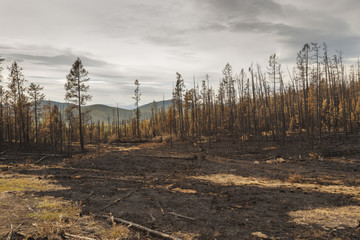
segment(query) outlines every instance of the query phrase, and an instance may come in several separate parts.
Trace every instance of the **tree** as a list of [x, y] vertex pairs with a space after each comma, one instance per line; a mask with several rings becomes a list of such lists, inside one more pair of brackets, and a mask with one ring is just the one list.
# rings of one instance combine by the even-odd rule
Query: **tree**
[[276, 84], [278, 79], [277, 75], [280, 71], [280, 66], [278, 62], [278, 58], [276, 54], [274, 52], [274, 54], [270, 56], [269, 63], [269, 68], [268, 66], [269, 72], [269, 78], [272, 80], [273, 84], [273, 93], [274, 113], [274, 121], [273, 123], [275, 127], [275, 133], [274, 137], [276, 138], [278, 133], [278, 111], [277, 107], [276, 88]]
[[[9, 69], [9, 74], [8, 79], [9, 81], [8, 86], [11, 103], [13, 107], [14, 115], [15, 138], [17, 142], [17, 133], [19, 133], [20, 144], [24, 143], [25, 135], [25, 121], [23, 112], [25, 112], [23, 108], [26, 100], [26, 97], [24, 93], [25, 89], [24, 84], [26, 80], [22, 72], [22, 68], [18, 66], [17, 62], [15, 60]], [[19, 132], [17, 132], [17, 124], [19, 124]], [[18, 121], [18, 117], [20, 118], [20, 122]]]
[[225, 119], [225, 126], [228, 132], [232, 135], [234, 134], [234, 130], [233, 127], [235, 122], [234, 120], [235, 116], [234, 112], [235, 104], [235, 100], [236, 96], [234, 84], [235, 84], [235, 80], [232, 73], [233, 73], [231, 65], [227, 63], [222, 71], [223, 75], [222, 82], [224, 89], [225, 94], [226, 93], [227, 97], [226, 106], [228, 110], [228, 113]]
[[85, 151], [84, 144], [83, 127], [81, 106], [86, 104], [86, 101], [90, 101], [93, 96], [86, 94], [90, 86], [85, 84], [91, 79], [87, 77], [88, 73], [83, 66], [82, 62], [78, 57], [73, 64], [67, 77], [66, 75], [67, 81], [64, 86], [66, 91], [65, 99], [72, 103], [76, 104], [78, 109], [79, 119], [79, 131], [80, 139], [81, 151]]
[[140, 140], [140, 114], [139, 103], [141, 94], [140, 91], [140, 85], [138, 80], [136, 78], [135, 83], [135, 89], [133, 98], [135, 101], [136, 110], [135, 108], [136, 125], [137, 136]]
[[41, 92], [43, 89], [44, 88], [39, 86], [41, 85], [36, 85], [33, 83], [31, 83], [28, 89], [28, 94], [29, 92], [30, 99], [32, 102], [34, 114], [35, 124], [35, 139], [37, 143], [38, 141], [38, 112], [39, 106], [42, 100], [44, 99], [45, 95], [42, 93]]
[[154, 100], [152, 104], [151, 111], [151, 117], [150, 122], [152, 134], [152, 137], [155, 137], [158, 133], [158, 129], [157, 131], [158, 126], [157, 125], [158, 121], [156, 120], [158, 120], [157, 113], [157, 104], [155, 100]]
[[185, 86], [184, 83], [184, 81], [181, 74], [177, 72], [176, 75], [176, 83], [175, 87], [174, 94], [175, 105], [178, 111], [179, 120], [181, 137], [184, 138], [184, 132], [183, 115], [182, 98]]
[[4, 140], [3, 137], [4, 130], [3, 125], [4, 127], [3, 116], [3, 105], [4, 91], [2, 83], [2, 72], [3, 68], [1, 66], [2, 62], [6, 59], [0, 58], [0, 147], [2, 147], [3, 141]]

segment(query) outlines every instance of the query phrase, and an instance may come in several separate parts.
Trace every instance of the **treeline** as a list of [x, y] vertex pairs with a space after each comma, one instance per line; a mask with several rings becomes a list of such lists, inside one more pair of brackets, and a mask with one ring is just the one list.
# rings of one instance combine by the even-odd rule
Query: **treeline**
[[[344, 66], [342, 52], [329, 57], [326, 43], [321, 46], [315, 43], [305, 44], [297, 54], [296, 65], [291, 71], [283, 69], [276, 54], [270, 55], [267, 68], [262, 70], [261, 66], [252, 64], [248, 69], [242, 69], [239, 73], [235, 74], [230, 64], [226, 64], [222, 72], [222, 78], [217, 89], [215, 89], [209, 85], [209, 76], [205, 75], [199, 86], [194, 80], [194, 88], [186, 89], [181, 75], [177, 73], [175, 87], [173, 91], [173, 103], [167, 114], [165, 124], [161, 119], [161, 114], [149, 121], [157, 124], [150, 124], [154, 134], [172, 134], [182, 139], [207, 137], [232, 139], [242, 143], [249, 140], [256, 141], [274, 141], [281, 143], [291, 140], [306, 141], [310, 143], [347, 138], [349, 134], [357, 135], [359, 131], [360, 103], [359, 95], [360, 79], [360, 65], [359, 61], [354, 65]], [[290, 81], [284, 82], [284, 75], [287, 75]]]
[[[40, 146], [48, 146], [55, 152], [70, 151], [73, 142], [79, 142], [83, 151], [85, 143], [96, 143], [116, 140], [143, 139], [209, 139], [230, 139], [241, 144], [247, 141], [273, 141], [284, 143], [290, 140], [305, 141], [312, 143], [327, 140], [337, 140], [358, 134], [360, 126], [360, 101], [359, 97], [360, 79], [360, 62], [350, 66], [344, 66], [342, 52], [337, 52], [334, 56], [329, 56], [326, 44], [311, 43], [304, 46], [297, 55], [296, 66], [292, 69], [283, 69], [276, 54], [271, 55], [266, 69], [254, 63], [248, 69], [241, 69], [239, 73], [234, 73], [230, 64], [226, 64], [222, 72], [222, 78], [217, 89], [209, 85], [210, 80], [208, 74], [199, 82], [193, 79], [190, 90], [185, 88], [184, 80], [180, 73], [176, 73], [176, 80], [172, 95], [172, 104], [168, 110], [153, 102], [150, 119], [140, 120], [141, 113], [138, 107], [141, 92], [139, 80], [135, 81], [134, 99], [136, 108], [133, 117], [126, 120], [120, 119], [118, 111], [105, 122], [93, 122], [90, 114], [81, 111], [81, 107], [92, 97], [86, 93], [88, 89], [88, 75], [79, 58], [75, 61], [67, 77], [65, 96], [69, 103], [68, 108], [62, 109], [48, 104], [44, 106], [40, 104], [44, 97], [41, 86], [30, 83], [29, 85], [16, 61], [8, 68], [9, 72], [6, 82], [3, 78], [0, 87], [0, 144], [3, 149], [11, 145], [23, 148]], [[284, 81], [285, 74], [288, 80]]]

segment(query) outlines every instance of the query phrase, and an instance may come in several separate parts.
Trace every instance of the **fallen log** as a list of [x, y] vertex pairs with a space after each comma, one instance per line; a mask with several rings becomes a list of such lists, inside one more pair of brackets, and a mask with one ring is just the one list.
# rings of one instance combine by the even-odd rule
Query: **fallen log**
[[[166, 239], [175, 240], [182, 240], [182, 239], [175, 237], [165, 233], [154, 230], [151, 229], [146, 227], [139, 224], [134, 223], [120, 218], [117, 218], [113, 217], [113, 220], [116, 222], [121, 223], [127, 225], [129, 226], [127, 227], [133, 227], [143, 231], [145, 231], [147, 232]], [[111, 220], [111, 217], [107, 216], [100, 216], [102, 217]]]

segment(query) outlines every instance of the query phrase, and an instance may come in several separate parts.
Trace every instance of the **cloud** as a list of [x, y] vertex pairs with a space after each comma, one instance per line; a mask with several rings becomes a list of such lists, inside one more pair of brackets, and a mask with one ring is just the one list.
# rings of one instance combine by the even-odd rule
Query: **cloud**
[[225, 0], [221, 1], [215, 0], [201, 0], [196, 2], [199, 6], [208, 8], [210, 14], [221, 15], [227, 18], [255, 18], [261, 14], [271, 15], [280, 14], [282, 11], [281, 5], [271, 0]]
[[[46, 56], [33, 55], [23, 54], [12, 54], [8, 57], [10, 57], [17, 60], [18, 61], [29, 61], [35, 64], [45, 65], [56, 66], [71, 66], [72, 63], [76, 60], [77, 56], [73, 55], [68, 55]], [[109, 66], [110, 64], [104, 61], [99, 60], [91, 58], [84, 56], [80, 57], [84, 65], [85, 66], [94, 67], [98, 67]]]
[[156, 45], [167, 46], [184, 46], [189, 45], [183, 38], [179, 33], [171, 33], [170, 31], [168, 32], [163, 32], [165, 33], [154, 35], [156, 34], [152, 34], [144, 38], [147, 40], [151, 43]]
[[[132, 103], [133, 81], [139, 78], [144, 100], [162, 97], [162, 92], [171, 94], [172, 84], [175, 79], [175, 72], [181, 72], [186, 82], [192, 86], [192, 76], [208, 72], [213, 73], [214, 86], [217, 86], [221, 71], [226, 62], [230, 62], [236, 72], [243, 67], [247, 68], [251, 62], [259, 62], [266, 66], [268, 57], [274, 52], [279, 53], [281, 63], [295, 64], [296, 54], [306, 42], [326, 42], [330, 53], [333, 48], [344, 51], [344, 58], [351, 57], [355, 59], [360, 50], [360, 24], [358, 24], [358, 9], [360, 1], [356, 0], [333, 1], [321, 0], [316, 1], [260, 0], [155, 0], [148, 1], [138, 0], [105, 0], [101, 2], [93, 0], [57, 1], [40, 0], [35, 4], [25, 0], [3, 0], [0, 10], [2, 33], [0, 37], [0, 55], [7, 58], [5, 65], [11, 60], [17, 60], [24, 69], [24, 74], [30, 81], [41, 82], [50, 97], [63, 99], [63, 81], [76, 58], [80, 57], [89, 73], [90, 81], [90, 90], [96, 103], [109, 103], [117, 101], [127, 104]], [[97, 86], [92, 89], [91, 81]]]

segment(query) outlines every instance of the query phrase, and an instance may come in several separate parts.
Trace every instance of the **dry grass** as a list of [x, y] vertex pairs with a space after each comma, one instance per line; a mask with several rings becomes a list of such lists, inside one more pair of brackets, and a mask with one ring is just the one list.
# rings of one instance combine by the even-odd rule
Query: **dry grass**
[[286, 162], [286, 160], [282, 158], [277, 158], [275, 159], [270, 159], [265, 161], [265, 163], [270, 164], [277, 164]]
[[357, 221], [360, 215], [360, 206], [347, 206], [343, 207], [321, 208], [306, 210], [292, 211], [287, 214], [294, 219], [290, 221], [298, 224], [302, 224], [306, 225], [315, 224], [322, 226], [323, 228], [327, 230], [330, 228], [336, 228], [340, 229], [345, 227], [349, 227], [354, 228], [356, 227], [358, 223]]
[[148, 143], [144, 143], [137, 145], [137, 148], [142, 149], [155, 149], [157, 148], [166, 146], [166, 143], [164, 142], [150, 142]]
[[197, 193], [197, 191], [192, 189], [187, 189], [177, 188], [173, 188], [172, 191], [173, 192], [188, 193], [193, 194]]
[[51, 197], [44, 197], [38, 201], [38, 206], [36, 207], [40, 210], [39, 211], [34, 213], [35, 214], [30, 214], [30, 217], [35, 219], [44, 221], [49, 222], [49, 221], [68, 222], [69, 220], [70, 219], [80, 215], [81, 209], [81, 207], [77, 204], [59, 199], [58, 199]]
[[53, 190], [61, 190], [66, 188], [56, 185], [54, 181], [41, 180], [34, 176], [18, 174], [8, 174], [0, 176], [0, 222], [6, 221], [6, 225], [0, 227], [0, 237], [8, 233], [10, 224], [17, 225], [23, 223], [23, 219], [27, 219], [29, 225], [20, 227], [20, 230], [28, 237], [40, 238], [57, 239], [66, 232], [81, 236], [85, 236], [97, 239], [126, 239], [130, 236], [130, 232], [125, 226], [121, 225], [109, 227], [108, 225], [95, 221], [91, 216], [80, 216], [81, 208], [81, 203], [76, 203], [59, 198], [51, 197], [36, 197], [29, 193]]
[[247, 185], [251, 185], [264, 188], [290, 188], [288, 189], [300, 188], [304, 191], [313, 192], [319, 192], [337, 194], [341, 194], [348, 195], [353, 197], [353, 199], [360, 200], [360, 186], [356, 186], [334, 185], [323, 185], [311, 183], [299, 183], [295, 181], [301, 181], [301, 176], [297, 175], [292, 176], [287, 182], [283, 181], [264, 178], [246, 177], [239, 176], [231, 174], [215, 174], [211, 175], [196, 176], [190, 177], [192, 179], [203, 180], [208, 181], [213, 183], [227, 186], [236, 185], [240, 186]]
[[112, 226], [111, 228], [107, 230], [102, 233], [102, 238], [105, 239], [125, 239], [129, 238], [130, 232], [130, 231], [126, 226], [122, 225], [121, 224], [117, 225], [113, 218], [111, 218]]
[[38, 191], [55, 190], [66, 189], [50, 182], [45, 180], [39, 180], [37, 177], [28, 175], [14, 174], [6, 174], [8, 175], [4, 175], [0, 176], [0, 193], [3, 192], [18, 192], [33, 191], [37, 192]]

